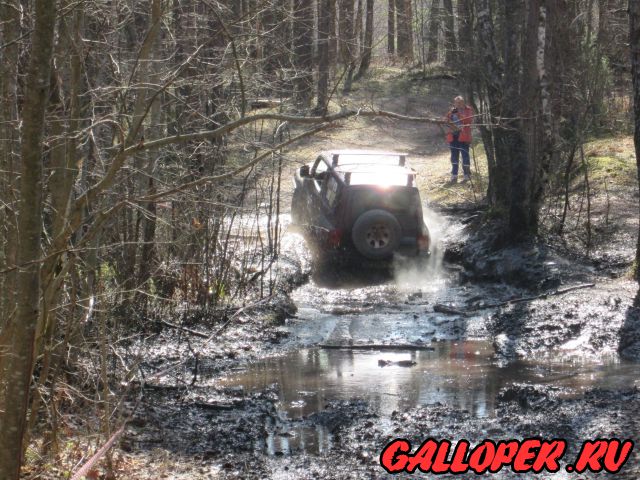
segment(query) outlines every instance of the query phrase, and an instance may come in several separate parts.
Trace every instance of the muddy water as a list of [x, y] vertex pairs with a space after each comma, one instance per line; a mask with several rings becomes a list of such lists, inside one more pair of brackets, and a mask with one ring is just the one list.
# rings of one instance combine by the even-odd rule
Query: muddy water
[[[298, 452], [327, 453], [333, 445], [331, 418], [323, 416], [329, 403], [361, 401], [378, 416], [376, 423], [384, 429], [392, 415], [420, 406], [441, 404], [467, 412], [478, 418], [494, 417], [500, 390], [515, 384], [550, 386], [561, 397], [574, 397], [591, 388], [620, 389], [638, 385], [637, 365], [621, 363], [617, 357], [589, 361], [580, 354], [580, 345], [566, 345], [560, 356], [514, 361], [496, 357], [487, 326], [492, 311], [482, 310], [482, 304], [522, 296], [520, 292], [504, 285], [470, 285], [460, 281], [460, 272], [454, 264], [443, 269], [438, 255], [425, 271], [413, 269], [410, 263], [384, 273], [361, 266], [344, 269], [316, 265], [310, 282], [296, 290], [292, 297], [298, 308], [298, 317], [288, 320], [289, 344], [284, 346], [288, 353], [259, 362], [220, 381], [220, 386], [241, 387], [247, 393], [272, 389], [278, 396], [278, 419], [267, 419], [267, 452], [273, 456]], [[429, 222], [435, 239], [459, 235], [460, 224], [433, 217]], [[284, 250], [295, 253], [294, 257], [301, 258], [303, 239], [288, 233], [283, 239]], [[437, 305], [476, 312], [468, 315], [450, 315], [438, 313]]]
[[241, 386], [247, 391], [259, 391], [275, 386], [279, 398], [278, 411], [282, 421], [266, 426], [268, 432], [267, 449], [270, 454], [283, 454], [299, 451], [310, 453], [322, 453], [331, 447], [332, 437], [327, 426], [312, 420], [314, 415], [324, 410], [328, 402], [360, 399], [366, 401], [381, 419], [416, 406], [442, 404], [465, 410], [478, 417], [490, 417], [495, 415], [496, 400], [499, 389], [515, 384], [554, 385], [562, 396], [578, 395], [583, 390], [596, 386], [604, 388], [624, 388], [638, 382], [636, 372], [637, 366], [614, 361], [595, 364], [574, 361], [561, 363], [524, 361], [502, 366], [494, 358], [492, 345], [485, 341], [445, 342], [436, 342], [432, 349], [405, 351], [381, 350], [363, 351], [343, 349], [304, 349], [256, 364], [247, 370], [225, 379], [222, 383], [228, 386]]

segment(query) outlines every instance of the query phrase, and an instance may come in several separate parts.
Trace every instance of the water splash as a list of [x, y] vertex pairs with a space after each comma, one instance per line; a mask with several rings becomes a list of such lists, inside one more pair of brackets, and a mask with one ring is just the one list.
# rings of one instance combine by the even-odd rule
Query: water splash
[[431, 235], [431, 253], [429, 257], [420, 259], [399, 257], [394, 260], [394, 278], [397, 286], [400, 290], [421, 291], [439, 290], [445, 285], [447, 276], [443, 268], [443, 259], [444, 253], [443, 240], [449, 224], [446, 219], [429, 208], [423, 207], [423, 217]]

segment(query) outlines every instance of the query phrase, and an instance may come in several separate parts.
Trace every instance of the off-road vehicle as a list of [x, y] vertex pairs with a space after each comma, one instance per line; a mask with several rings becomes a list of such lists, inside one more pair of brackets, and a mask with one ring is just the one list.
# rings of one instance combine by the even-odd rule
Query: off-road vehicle
[[377, 260], [389, 259], [396, 254], [407, 256], [428, 255], [430, 244], [429, 231], [424, 222], [420, 196], [416, 183], [416, 172], [406, 164], [407, 154], [394, 152], [351, 150], [323, 151], [313, 163], [301, 166], [295, 173], [291, 213], [293, 223], [302, 227], [306, 237], [324, 251], [328, 249], [342, 251], [346, 253], [355, 252], [368, 259]]

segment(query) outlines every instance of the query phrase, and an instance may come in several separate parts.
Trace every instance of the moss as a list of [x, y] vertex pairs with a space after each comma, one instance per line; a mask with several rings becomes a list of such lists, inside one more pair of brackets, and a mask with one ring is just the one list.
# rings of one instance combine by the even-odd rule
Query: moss
[[[590, 141], [584, 145], [585, 158], [589, 169], [590, 180], [595, 186], [602, 185], [606, 181], [608, 187], [622, 186], [626, 187], [635, 185], [637, 181], [637, 171], [633, 141], [631, 137], [627, 136], [608, 137]], [[584, 170], [580, 165], [574, 172], [575, 183], [581, 184], [583, 180]], [[579, 166], [580, 160], [578, 156], [577, 161]]]
[[620, 156], [595, 156], [588, 158], [587, 162], [589, 166], [589, 170], [593, 174], [594, 178], [607, 176], [614, 179], [619, 177], [634, 178], [636, 174], [636, 168], [635, 159], [619, 157]]

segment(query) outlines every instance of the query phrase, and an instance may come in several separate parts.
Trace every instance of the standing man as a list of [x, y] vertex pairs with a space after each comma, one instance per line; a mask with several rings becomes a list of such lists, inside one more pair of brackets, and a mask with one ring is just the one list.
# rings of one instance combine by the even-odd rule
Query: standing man
[[456, 183], [458, 175], [460, 154], [462, 154], [463, 170], [464, 177], [463, 182], [470, 180], [470, 166], [469, 147], [472, 140], [471, 128], [473, 121], [474, 112], [470, 106], [466, 105], [462, 96], [458, 96], [454, 98], [454, 105], [449, 111], [446, 118], [449, 128], [446, 139], [450, 146], [452, 170], [451, 173], [451, 183]]

